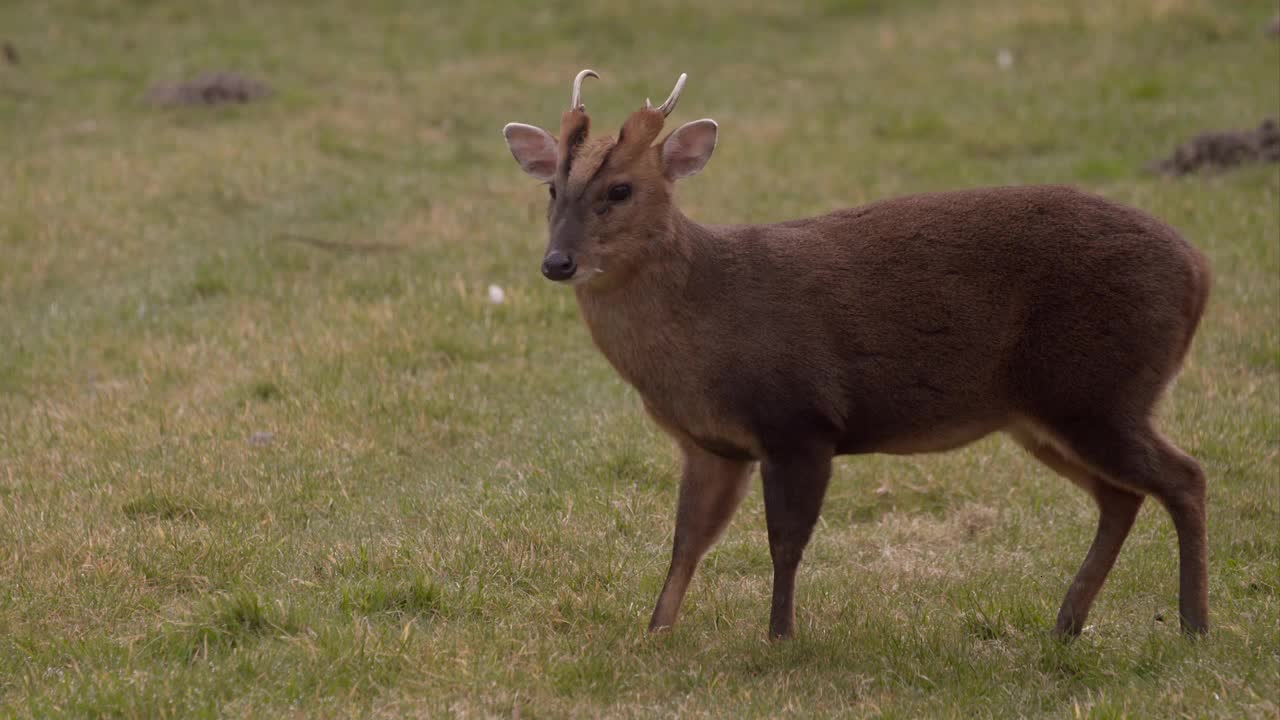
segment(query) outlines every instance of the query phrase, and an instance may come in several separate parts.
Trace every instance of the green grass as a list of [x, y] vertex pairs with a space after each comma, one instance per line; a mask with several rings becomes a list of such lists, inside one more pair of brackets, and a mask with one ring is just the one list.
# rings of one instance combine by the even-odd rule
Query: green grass
[[[422, 3], [53, 1], [0, 6], [0, 38], [17, 48], [22, 62], [0, 68], [0, 716], [485, 716], [1276, 717], [1280, 692], [1280, 172], [1274, 164], [1176, 180], [1148, 175], [1142, 167], [1202, 129], [1246, 128], [1280, 112], [1280, 43], [1264, 34], [1273, 1], [864, 2], [682, 3]], [[1065, 647], [1047, 635], [1058, 603], [1093, 534], [1092, 503], [999, 437], [946, 456], [843, 459], [801, 574], [798, 640], [766, 644], [770, 570], [761, 501], [755, 492], [696, 578], [677, 631], [651, 638], [643, 630], [666, 569], [678, 466], [669, 442], [645, 421], [637, 399], [592, 348], [570, 293], [540, 279], [544, 192], [512, 162], [499, 131], [508, 120], [555, 125], [576, 70], [589, 65], [605, 76], [585, 90], [598, 129], [614, 126], [646, 96], [662, 98], [680, 70], [691, 75], [676, 121], [711, 116], [721, 124], [720, 146], [706, 172], [682, 186], [682, 207], [704, 222], [776, 221], [913, 191], [1013, 182], [1073, 182], [1148, 210], [1177, 226], [1212, 258], [1215, 292], [1187, 367], [1161, 412], [1168, 434], [1203, 462], [1210, 480], [1212, 636], [1192, 644], [1177, 634], [1174, 532], [1161, 508], [1148, 502], [1081, 640]], [[148, 86], [218, 69], [236, 69], [272, 85], [271, 99], [233, 108], [155, 108], [143, 100]], [[490, 283], [506, 289], [505, 304], [487, 301]]]

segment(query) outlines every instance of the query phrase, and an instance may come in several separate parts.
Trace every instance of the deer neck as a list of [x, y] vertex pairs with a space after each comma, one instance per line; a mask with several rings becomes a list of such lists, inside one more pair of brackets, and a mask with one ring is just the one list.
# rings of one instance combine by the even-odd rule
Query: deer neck
[[598, 286], [586, 285], [575, 288], [582, 315], [598, 348], [625, 379], [646, 395], [650, 392], [661, 392], [680, 371], [681, 361], [689, 357], [696, 321], [692, 309], [685, 300], [689, 284], [693, 282], [697, 259], [712, 251], [713, 238], [711, 232], [673, 208], [667, 230], [650, 245], [652, 251], [624, 281]]

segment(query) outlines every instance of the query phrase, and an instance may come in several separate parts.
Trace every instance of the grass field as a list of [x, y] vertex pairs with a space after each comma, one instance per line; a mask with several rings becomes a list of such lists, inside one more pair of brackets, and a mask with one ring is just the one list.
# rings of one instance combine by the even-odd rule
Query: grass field
[[[474, 716], [533, 717], [1277, 717], [1280, 701], [1280, 170], [1275, 164], [1173, 179], [1142, 169], [1202, 129], [1248, 128], [1280, 112], [1280, 42], [1263, 31], [1277, 9], [1273, 0], [770, 2], [517, 3], [192, 2], [46, 0], [0, 5], [0, 35], [18, 61], [0, 60], [0, 715], [132, 717]], [[704, 222], [776, 221], [913, 191], [1002, 183], [1072, 182], [1156, 214], [1179, 228], [1213, 260], [1215, 291], [1188, 364], [1162, 410], [1162, 427], [1209, 472], [1212, 636], [1194, 644], [1177, 633], [1175, 534], [1159, 504], [1148, 502], [1081, 639], [1063, 646], [1048, 635], [1060, 598], [1092, 538], [1096, 512], [1084, 495], [996, 436], [948, 456], [842, 458], [800, 578], [798, 639], [778, 645], [765, 642], [771, 568], [758, 489], [698, 573], [676, 632], [650, 638], [643, 629], [667, 568], [678, 468], [673, 450], [591, 344], [569, 291], [540, 279], [545, 191], [517, 169], [499, 133], [508, 120], [555, 126], [579, 68], [600, 70], [586, 97], [600, 132], [689, 72], [676, 122], [710, 116], [720, 123], [720, 145], [706, 172], [681, 185], [683, 209]], [[268, 82], [275, 94], [260, 102], [224, 107], [157, 107], [145, 101], [147, 87], [225, 68]], [[490, 303], [488, 285], [505, 289], [505, 303]]]

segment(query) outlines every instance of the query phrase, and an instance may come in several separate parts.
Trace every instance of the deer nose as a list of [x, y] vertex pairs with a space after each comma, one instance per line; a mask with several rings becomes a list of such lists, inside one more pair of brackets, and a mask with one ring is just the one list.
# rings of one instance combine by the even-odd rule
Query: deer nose
[[575, 261], [568, 255], [559, 251], [553, 250], [546, 255], [542, 264], [542, 272], [549, 280], [560, 281], [566, 280], [573, 276], [577, 269]]

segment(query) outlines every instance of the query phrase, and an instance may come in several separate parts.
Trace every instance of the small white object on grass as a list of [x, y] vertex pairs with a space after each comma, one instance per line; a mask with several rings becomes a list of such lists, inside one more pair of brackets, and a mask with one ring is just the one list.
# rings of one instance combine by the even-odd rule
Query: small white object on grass
[[502, 304], [505, 300], [505, 291], [499, 286], [494, 284], [488, 285], [488, 297], [490, 302], [494, 304]]
[[1014, 57], [1012, 51], [1006, 48], [1002, 48], [997, 52], [996, 60], [998, 67], [1004, 70], [1007, 70], [1011, 68], [1014, 62]]

